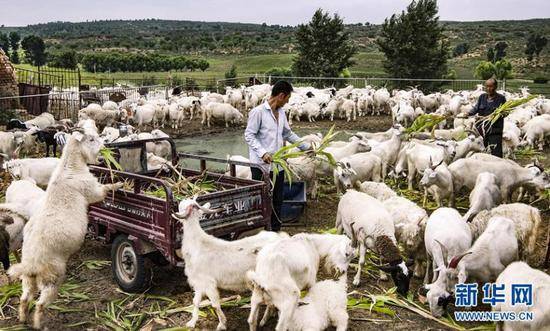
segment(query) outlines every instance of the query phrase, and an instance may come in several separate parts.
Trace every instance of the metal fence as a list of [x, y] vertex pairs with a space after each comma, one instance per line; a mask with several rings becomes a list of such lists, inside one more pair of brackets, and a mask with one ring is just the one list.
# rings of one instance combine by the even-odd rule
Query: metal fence
[[79, 110], [92, 102], [102, 104], [108, 100], [119, 101], [123, 99], [133, 102], [137, 102], [139, 98], [143, 96], [149, 99], [156, 98], [168, 99], [172, 92], [172, 87], [161, 85], [128, 88], [114, 87], [99, 89], [94, 89], [89, 91], [65, 90], [52, 91], [45, 94], [39, 94], [14, 97], [0, 97], [0, 112], [14, 109], [10, 105], [14, 104], [14, 101], [18, 102], [20, 106], [17, 111], [22, 119], [25, 120], [38, 113], [28, 111], [38, 103], [39, 105], [39, 113], [46, 112], [52, 113], [56, 119], [60, 119], [69, 118], [76, 122]]
[[22, 68], [16, 66], [16, 74], [19, 83], [23, 83], [31, 85], [55, 87], [63, 89], [73, 87], [79, 87], [81, 83], [80, 69], [73, 70], [57, 68], [43, 67], [39, 67], [35, 70], [33, 70]]

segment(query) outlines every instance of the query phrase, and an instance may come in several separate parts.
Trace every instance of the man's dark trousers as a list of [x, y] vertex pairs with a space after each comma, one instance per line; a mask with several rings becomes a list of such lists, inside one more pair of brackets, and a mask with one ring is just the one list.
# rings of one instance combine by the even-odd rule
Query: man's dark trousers
[[492, 155], [502, 158], [503, 156], [502, 138], [502, 134], [488, 134], [488, 135], [484, 137], [484, 143], [485, 147], [489, 147]]
[[[271, 231], [280, 231], [281, 227], [280, 217], [283, 200], [284, 176], [284, 172], [282, 169], [278, 174], [275, 181], [274, 186], [272, 193], [273, 202], [272, 203], [271, 226]], [[262, 180], [263, 172], [259, 169], [251, 166], [252, 179], [257, 180]], [[273, 173], [271, 172], [269, 173], [270, 179], [274, 178], [273, 177]]]

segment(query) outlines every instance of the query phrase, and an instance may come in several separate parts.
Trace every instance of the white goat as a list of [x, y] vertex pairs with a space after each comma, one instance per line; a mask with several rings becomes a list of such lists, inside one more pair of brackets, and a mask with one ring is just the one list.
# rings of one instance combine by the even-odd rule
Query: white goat
[[235, 291], [247, 291], [248, 282], [246, 272], [253, 269], [256, 264], [256, 256], [261, 248], [271, 242], [277, 241], [285, 235], [271, 232], [261, 232], [256, 235], [236, 241], [226, 241], [209, 235], [201, 228], [199, 220], [203, 214], [211, 214], [218, 211], [209, 209], [210, 203], [201, 206], [193, 199], [180, 201], [178, 213], [173, 215], [183, 224], [183, 234], [181, 251], [185, 262], [185, 272], [187, 280], [194, 291], [192, 317], [185, 325], [190, 328], [194, 328], [199, 316], [199, 306], [203, 296], [207, 296], [216, 310], [219, 320], [217, 330], [226, 330], [226, 318], [221, 308], [219, 293], [219, 289]]
[[497, 216], [490, 219], [487, 227], [470, 249], [466, 251], [454, 256], [451, 260], [446, 271], [447, 283], [447, 291], [453, 291], [456, 284], [464, 284], [468, 279], [480, 282], [487, 282], [494, 281], [507, 265], [518, 259], [518, 246], [514, 222], [508, 218]]
[[500, 216], [513, 220], [515, 224], [516, 234], [518, 241], [520, 256], [523, 259], [535, 257], [536, 241], [542, 222], [540, 212], [537, 208], [521, 203], [513, 203], [511, 204], [504, 204], [496, 207], [488, 211], [482, 211], [476, 215], [470, 224], [473, 237], [476, 238], [480, 236], [486, 228], [489, 221], [492, 217]]
[[349, 190], [341, 197], [338, 208], [335, 227], [339, 233], [345, 232], [353, 241], [359, 243], [359, 266], [353, 281], [353, 285], [359, 285], [361, 272], [363, 266], [365, 262], [366, 249], [368, 248], [380, 255], [384, 265], [379, 267], [381, 270], [381, 278], [386, 279], [382, 271], [390, 272], [399, 293], [403, 295], [407, 293], [409, 286], [411, 274], [408, 269], [400, 254], [395, 237], [395, 231], [393, 222], [389, 213], [381, 202], [367, 194], [353, 190]]
[[[427, 295], [428, 301], [432, 315], [437, 317], [442, 315], [446, 305], [449, 301], [450, 293], [447, 289], [445, 273], [449, 262], [452, 256], [456, 255], [470, 248], [472, 240], [471, 231], [467, 224], [456, 210], [451, 208], [439, 208], [432, 213], [427, 222], [425, 230], [424, 237], [427, 259], [427, 268], [424, 280], [425, 288], [428, 292]], [[430, 265], [433, 271], [432, 284], [428, 284]]]
[[347, 311], [347, 288], [345, 274], [336, 281], [332, 280], [325, 280], [317, 283], [310, 288], [306, 296], [300, 300], [298, 306], [295, 310], [289, 328], [290, 331], [320, 331], [325, 330], [331, 325], [335, 326], [337, 331], [346, 331], [349, 317]]
[[287, 330], [299, 300], [301, 289], [313, 287], [316, 282], [317, 271], [321, 260], [325, 259], [325, 267], [341, 274], [345, 274], [351, 260], [356, 255], [349, 239], [342, 235], [322, 234], [298, 234], [292, 237], [265, 246], [258, 255], [255, 271], [248, 271], [247, 275], [254, 287], [251, 300], [251, 310], [248, 320], [251, 331], [256, 329], [260, 303], [267, 304], [268, 308], [261, 323], [262, 326], [266, 321], [272, 306], [276, 307], [279, 311], [279, 319], [275, 331]]
[[37, 185], [45, 187], [48, 183], [53, 172], [58, 165], [60, 160], [57, 158], [50, 157], [48, 158], [38, 158], [16, 159], [5, 162], [3, 166], [10, 174], [14, 179], [26, 179], [30, 178], [34, 180]]
[[122, 187], [122, 183], [102, 185], [90, 172], [87, 163], [95, 163], [102, 145], [98, 136], [90, 135], [84, 135], [79, 132], [74, 132], [66, 145], [61, 161], [53, 174], [46, 193], [44, 206], [31, 217], [24, 230], [24, 240], [22, 250], [22, 262], [11, 267], [8, 271], [8, 275], [13, 279], [18, 278], [22, 280], [23, 292], [20, 299], [19, 312], [19, 320], [24, 323], [27, 319], [28, 307], [36, 292], [40, 290], [40, 298], [36, 303], [33, 322], [33, 328], [41, 329], [42, 316], [45, 307], [54, 300], [65, 276], [67, 262], [70, 256], [80, 249], [86, 233], [88, 220], [87, 213], [88, 205], [103, 200], [108, 192]]
[[383, 205], [390, 214], [394, 223], [396, 240], [403, 245], [405, 256], [414, 257], [415, 263], [414, 275], [417, 277], [422, 277], [422, 261], [426, 261], [424, 246], [424, 230], [428, 216], [426, 211], [413, 202], [406, 198], [400, 196], [396, 196], [382, 201]]
[[364, 181], [366, 182], [356, 184], [359, 191], [367, 194], [381, 201], [394, 197], [397, 197], [397, 193], [394, 191], [384, 183], [380, 182]]
[[500, 200], [501, 196], [498, 184], [497, 177], [493, 174], [486, 172], [482, 172], [477, 177], [475, 187], [471, 192], [469, 198], [470, 204], [470, 208], [464, 216], [464, 219], [469, 222], [476, 215], [483, 210], [488, 210], [500, 204]]
[[514, 262], [509, 265], [501, 272], [496, 281], [497, 286], [504, 285], [506, 291], [511, 290], [513, 285], [518, 284], [532, 284], [532, 305], [518, 304], [512, 305], [510, 296], [505, 296], [505, 302], [498, 302], [493, 308], [494, 311], [513, 312], [517, 313], [527, 311], [533, 313], [533, 320], [529, 321], [507, 321], [502, 324], [497, 323], [497, 330], [505, 330], [520, 331], [524, 330], [541, 331], [546, 331], [550, 330], [550, 303], [547, 298], [550, 298], [550, 276], [544, 272], [533, 268], [523, 262]]

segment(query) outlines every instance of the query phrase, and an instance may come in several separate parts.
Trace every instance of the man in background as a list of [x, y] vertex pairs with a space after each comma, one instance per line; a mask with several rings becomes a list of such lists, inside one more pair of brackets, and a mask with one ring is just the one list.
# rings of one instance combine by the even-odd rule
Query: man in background
[[[497, 108], [506, 102], [506, 98], [502, 95], [496, 92], [498, 84], [497, 80], [494, 78], [490, 78], [485, 83], [485, 88], [486, 92], [479, 97], [477, 103], [468, 114], [468, 116], [478, 115], [485, 116], [492, 114]], [[490, 149], [492, 155], [502, 158], [503, 154], [502, 146], [502, 142], [504, 119], [500, 118], [491, 127], [490, 123], [483, 124], [481, 123], [477, 124], [477, 129], [484, 138], [484, 145]]]

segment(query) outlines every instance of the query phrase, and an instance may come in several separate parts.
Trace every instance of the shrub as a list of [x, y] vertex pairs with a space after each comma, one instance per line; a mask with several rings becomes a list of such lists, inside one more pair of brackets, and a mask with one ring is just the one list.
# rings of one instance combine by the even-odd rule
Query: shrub
[[265, 75], [270, 76], [275, 76], [282, 77], [280, 76], [287, 77], [292, 76], [292, 73], [291, 68], [272, 67], [267, 72], [266, 70]]
[[15, 110], [7, 109], [5, 110], [0, 111], [0, 125], [3, 126], [7, 125], [10, 119], [18, 118], [17, 113]]

